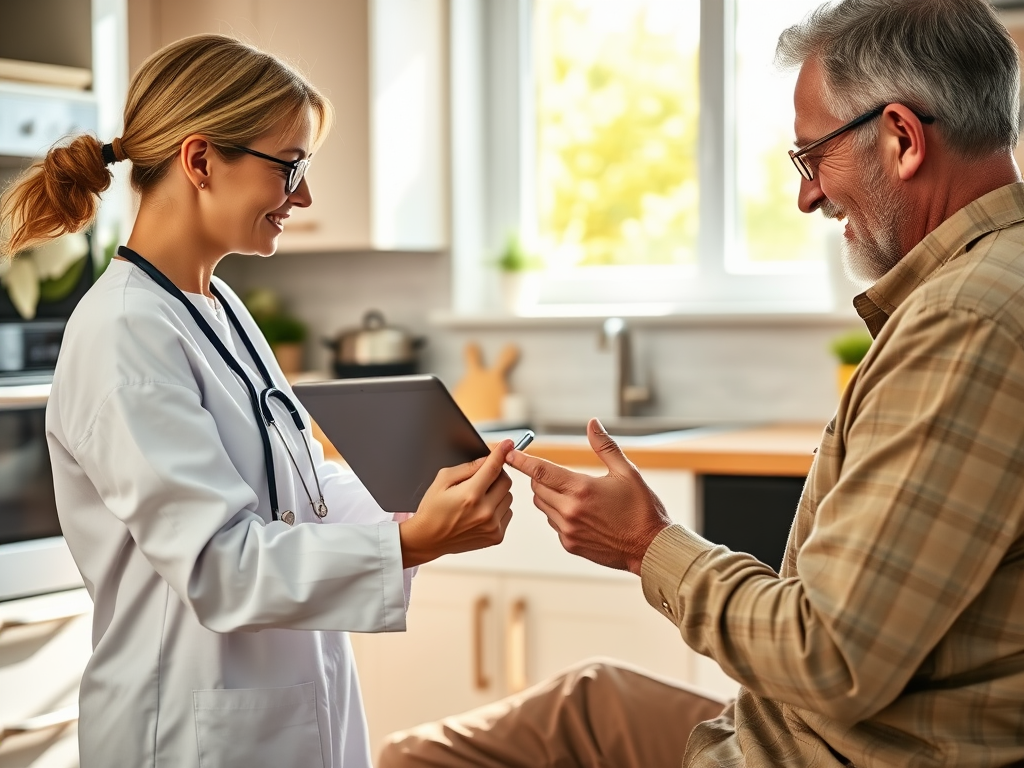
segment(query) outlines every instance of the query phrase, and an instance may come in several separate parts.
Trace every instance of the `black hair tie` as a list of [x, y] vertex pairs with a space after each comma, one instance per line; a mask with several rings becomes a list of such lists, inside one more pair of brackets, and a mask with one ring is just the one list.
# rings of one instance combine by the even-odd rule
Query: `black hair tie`
[[118, 161], [114, 151], [113, 145], [110, 143], [102, 144], [101, 150], [102, 158], [105, 165], [109, 165]]

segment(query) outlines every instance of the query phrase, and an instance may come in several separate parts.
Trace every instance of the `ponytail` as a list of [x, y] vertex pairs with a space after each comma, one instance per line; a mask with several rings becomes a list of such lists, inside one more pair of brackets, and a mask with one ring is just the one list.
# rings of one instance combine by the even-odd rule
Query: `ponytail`
[[79, 232], [95, 218], [99, 194], [109, 188], [112, 177], [104, 162], [103, 147], [97, 139], [88, 135], [79, 135], [69, 145], [53, 147], [41, 161], [35, 163], [6, 190], [0, 200], [0, 262], [14, 257], [17, 253], [43, 244], [65, 234]]

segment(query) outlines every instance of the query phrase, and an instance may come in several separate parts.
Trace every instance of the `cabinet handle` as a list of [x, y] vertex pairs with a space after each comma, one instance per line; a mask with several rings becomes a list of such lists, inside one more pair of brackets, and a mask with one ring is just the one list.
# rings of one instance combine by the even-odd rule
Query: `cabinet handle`
[[24, 614], [5, 617], [0, 616], [0, 633], [12, 627], [27, 626], [50, 622], [63, 621], [88, 613], [92, 606], [92, 602], [87, 593], [83, 590], [60, 600], [54, 600]]
[[510, 692], [514, 693], [524, 689], [528, 686], [527, 671], [527, 628], [526, 624], [527, 604], [525, 599], [518, 599], [511, 606], [509, 621], [507, 629], [506, 657], [507, 683]]
[[474, 669], [474, 685], [477, 690], [484, 691], [489, 689], [491, 683], [484, 670], [484, 617], [490, 606], [490, 599], [487, 595], [478, 597], [474, 605], [473, 629], [474, 635], [473, 639]]
[[0, 725], [0, 743], [10, 737], [25, 734], [29, 734], [46, 729], [65, 725], [78, 720], [79, 716], [79, 709], [76, 704], [62, 709], [23, 720]]

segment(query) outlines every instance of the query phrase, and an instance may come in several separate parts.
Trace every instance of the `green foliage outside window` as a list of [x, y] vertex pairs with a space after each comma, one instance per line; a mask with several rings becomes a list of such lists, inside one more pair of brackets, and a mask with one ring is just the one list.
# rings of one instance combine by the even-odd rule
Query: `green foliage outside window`
[[549, 241], [548, 262], [561, 260], [582, 265], [687, 263], [695, 261], [698, 208], [696, 145], [698, 120], [696, 47], [682, 54], [674, 36], [649, 32], [646, 10], [633, 14], [630, 23], [618, 29], [595, 29], [586, 4], [575, 0], [543, 0], [537, 4], [544, 44], [539, 58], [539, 162], [541, 231]]
[[786, 153], [793, 145], [783, 140], [761, 157], [759, 165], [763, 169], [764, 179], [758, 190], [744, 190], [739, 200], [740, 233], [745, 243], [749, 262], [784, 262], [814, 258], [813, 250], [820, 242], [812, 225], [819, 224], [798, 209], [799, 178]]
[[[696, 24], [696, 14], [676, 27], [651, 22], [653, 4], [622, 0], [629, 22], [613, 28], [595, 21], [611, 4], [584, 0], [536, 0], [539, 42], [536, 60], [538, 91], [538, 187], [542, 249], [547, 265], [579, 266], [695, 263], [699, 212], [697, 165], [699, 111], [697, 46], [680, 44], [679, 26]], [[821, 258], [820, 222], [812, 222], [796, 208], [799, 181], [786, 155], [792, 131], [787, 127], [765, 148], [741, 153], [736, 213], [738, 246], [748, 263], [786, 262]], [[739, 143], [744, 143], [744, 131], [763, 131], [764, 120], [752, 121], [740, 102]], [[760, 78], [773, 67], [770, 60], [745, 60], [740, 52], [739, 70], [746, 66]], [[685, 5], [696, 10], [696, 0]]]

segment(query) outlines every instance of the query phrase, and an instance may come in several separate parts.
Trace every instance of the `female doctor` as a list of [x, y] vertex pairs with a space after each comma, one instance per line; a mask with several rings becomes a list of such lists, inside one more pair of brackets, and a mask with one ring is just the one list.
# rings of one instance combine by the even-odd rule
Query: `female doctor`
[[233, 292], [212, 273], [226, 253], [271, 255], [292, 208], [309, 206], [313, 200], [303, 175], [330, 123], [331, 106], [303, 77], [272, 56], [226, 37], [205, 34], [168, 45], [145, 61], [130, 85], [122, 136], [105, 145], [85, 135], [51, 152], [8, 190], [0, 206], [0, 255], [14, 253], [85, 226], [94, 216], [97, 195], [109, 186], [109, 163], [131, 161], [131, 183], [141, 197], [138, 216], [128, 242], [79, 304], [67, 326], [47, 411], [47, 432], [61, 527], [95, 604], [92, 656], [81, 683], [80, 748], [82, 768], [114, 766], [313, 766], [354, 768], [371, 765], [366, 727], [347, 632], [403, 631], [411, 568], [447, 553], [490, 546], [500, 541], [511, 514], [510, 479], [501, 471], [509, 440], [478, 462], [440, 471], [415, 514], [397, 523], [309, 437], [307, 414], [294, 406], [290, 389], [253, 320]]

